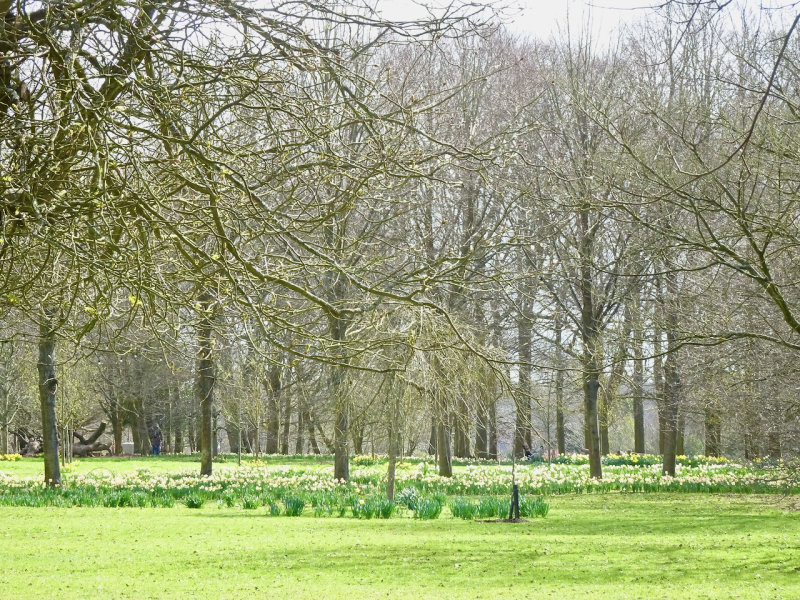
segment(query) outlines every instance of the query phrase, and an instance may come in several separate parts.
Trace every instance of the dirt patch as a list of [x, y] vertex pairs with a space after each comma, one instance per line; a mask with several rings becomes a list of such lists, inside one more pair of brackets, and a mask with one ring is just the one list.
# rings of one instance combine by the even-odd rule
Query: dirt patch
[[531, 521], [527, 519], [523, 518], [515, 518], [511, 519], [505, 518], [507, 519], [495, 519], [481, 520], [478, 522], [487, 523], [530, 523]]

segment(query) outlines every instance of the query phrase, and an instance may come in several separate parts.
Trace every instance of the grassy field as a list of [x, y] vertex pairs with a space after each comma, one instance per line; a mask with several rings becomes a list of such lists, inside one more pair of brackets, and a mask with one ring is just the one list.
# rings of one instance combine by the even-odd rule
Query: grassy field
[[[418, 520], [408, 510], [389, 520], [326, 517], [314, 519], [310, 506], [302, 517], [269, 517], [265, 506], [246, 511], [239, 498], [231, 507], [213, 495], [202, 509], [189, 509], [179, 500], [172, 508], [40, 507], [0, 506], [0, 600], [20, 598], [243, 598], [260, 597], [301, 599], [422, 598], [531, 598], [684, 599], [729, 598], [794, 600], [800, 598], [800, 504], [799, 496], [697, 493], [601, 493], [549, 495], [550, 515], [517, 524], [465, 521], [451, 517], [447, 506], [437, 520]], [[152, 474], [199, 470], [198, 456], [80, 459], [65, 471], [66, 480], [99, 474], [130, 474], [144, 487], [158, 475], [136, 475], [144, 467]], [[256, 484], [271, 481], [286, 468], [317, 474], [330, 469], [331, 457], [271, 457], [248, 465], [269, 467], [256, 473]], [[0, 462], [0, 471], [18, 478], [42, 476], [41, 458]], [[238, 473], [235, 457], [225, 457], [214, 468]], [[384, 463], [365, 468], [374, 478], [386, 471]], [[363, 484], [365, 493], [382, 493], [381, 483]], [[468, 478], [486, 477], [459, 465], [456, 470]], [[419, 461], [412, 461], [404, 468], [417, 470]], [[563, 472], [577, 474], [581, 467], [570, 468]]]
[[[200, 466], [200, 456], [196, 453], [192, 455], [178, 455], [110, 457], [75, 458], [72, 464], [62, 467], [62, 474], [67, 477], [98, 471], [109, 471], [113, 473], [133, 472], [139, 469], [146, 468], [155, 473], [172, 473], [184, 470], [195, 470], [199, 472]], [[257, 459], [250, 455], [242, 455], [242, 466], [288, 466], [300, 468], [333, 467], [333, 455], [266, 455]], [[0, 461], [0, 472], [22, 477], [42, 476], [44, 471], [42, 457], [25, 457], [20, 460], [8, 461]], [[236, 468], [238, 464], [237, 455], [225, 454], [214, 459], [214, 469]], [[416, 464], [425, 460], [404, 458], [404, 464]], [[458, 471], [464, 467], [458, 461], [454, 461], [454, 469]], [[378, 460], [385, 471], [386, 459]], [[358, 468], [358, 464], [352, 464], [350, 468]], [[510, 461], [506, 461], [502, 464], [511, 465]]]
[[[109, 471], [115, 473], [131, 472], [143, 468], [147, 468], [154, 472], [175, 472], [185, 469], [200, 471], [200, 458], [198, 453], [193, 455], [170, 455], [139, 457], [108, 457], [78, 458], [61, 470], [65, 476], [87, 474], [93, 471]], [[21, 460], [0, 462], [0, 471], [22, 477], [41, 476], [44, 471], [42, 458], [25, 458]], [[271, 456], [257, 463], [301, 465], [307, 467], [332, 464], [330, 457], [321, 457], [318, 461], [313, 457], [303, 456], [299, 457], [285, 456], [275, 457]], [[236, 455], [225, 455], [214, 463], [215, 468], [237, 467]], [[256, 462], [251, 456], [243, 456], [243, 465], [252, 464]]]
[[211, 505], [202, 509], [0, 508], [0, 598], [247, 598], [251, 597], [332, 599], [337, 598], [520, 598], [699, 599], [703, 598], [800, 599], [800, 512], [791, 509], [791, 500], [769, 497], [680, 494], [607, 494], [552, 497], [550, 516], [528, 523], [514, 524], [462, 521], [445, 516], [435, 521], [396, 519], [387, 521], [328, 518], [271, 518], [262, 510], [221, 509]]

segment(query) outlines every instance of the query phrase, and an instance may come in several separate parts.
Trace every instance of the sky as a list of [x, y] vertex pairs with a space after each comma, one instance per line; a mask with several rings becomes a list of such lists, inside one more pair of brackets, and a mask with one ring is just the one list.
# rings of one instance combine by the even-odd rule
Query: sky
[[[594, 38], [599, 40], [610, 35], [613, 30], [623, 24], [647, 17], [650, 6], [660, 4], [664, 0], [499, 0], [505, 4], [518, 7], [508, 11], [506, 22], [509, 29], [518, 34], [527, 34], [544, 39], [559, 35], [568, 20], [574, 25], [585, 23], [588, 17]], [[414, 4], [414, 0], [378, 0], [379, 6], [385, 17], [400, 20], [423, 17], [424, 13]], [[736, 12], [736, 6], [745, 6], [754, 13], [764, 9], [766, 14], [781, 8], [785, 9], [793, 5], [793, 0], [739, 0], [725, 10], [733, 16]], [[449, 4], [451, 0], [424, 0], [430, 4], [435, 5]], [[790, 9], [791, 17], [794, 18], [794, 11]]]
[[620, 24], [640, 17], [646, 13], [647, 0], [519, 0], [520, 13], [509, 20], [508, 27], [515, 32], [528, 34], [545, 39], [558, 33], [559, 27], [563, 27], [567, 20], [580, 25], [588, 18], [596, 32], [609, 33]]
[[[546, 39], [559, 33], [559, 29], [569, 20], [574, 23], [582, 23], [589, 18], [595, 33], [608, 34], [621, 23], [628, 22], [641, 17], [652, 0], [517, 0], [508, 2], [517, 6], [507, 12], [507, 25], [512, 31]], [[421, 13], [412, 0], [381, 0], [380, 5], [385, 17], [396, 19], [407, 19]]]

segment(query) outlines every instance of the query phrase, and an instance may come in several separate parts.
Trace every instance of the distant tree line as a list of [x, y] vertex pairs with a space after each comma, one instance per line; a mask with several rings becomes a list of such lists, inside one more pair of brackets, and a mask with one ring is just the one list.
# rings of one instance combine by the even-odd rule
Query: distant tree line
[[200, 451], [202, 472], [209, 475], [217, 448], [254, 453], [333, 453], [336, 478], [348, 479], [352, 453], [432, 454], [442, 476], [452, 475], [452, 456], [494, 459], [505, 453], [588, 451], [593, 477], [602, 477], [601, 456], [615, 450], [663, 453], [665, 473], [674, 474], [676, 456], [689, 452], [757, 458], [796, 455], [800, 445], [795, 376], [799, 348], [797, 94], [800, 45], [793, 8], [761, 12], [755, 29], [748, 13], [703, 2], [667, 3], [605, 44], [574, 30], [553, 41], [512, 37], [484, 6], [464, 2], [429, 18], [392, 23], [362, 2], [307, 3], [171, 2], [37, 2], [2, 0], [0, 40], [0, 220], [0, 451], [43, 452], [47, 481], [60, 482], [58, 455], [103, 421], [115, 454], [129, 435], [136, 453], [148, 454], [157, 434], [165, 452]]

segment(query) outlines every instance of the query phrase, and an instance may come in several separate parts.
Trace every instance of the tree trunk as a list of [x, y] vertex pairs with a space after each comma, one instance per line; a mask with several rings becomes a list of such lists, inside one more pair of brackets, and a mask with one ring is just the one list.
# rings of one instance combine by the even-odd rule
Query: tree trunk
[[311, 450], [315, 455], [319, 455], [321, 453], [316, 439], [315, 430], [315, 425], [312, 419], [310, 412], [306, 409], [304, 412], [304, 422], [307, 428], [309, 439], [309, 445]]
[[392, 376], [392, 380], [389, 391], [391, 400], [388, 433], [389, 434], [388, 447], [387, 488], [386, 496], [389, 501], [394, 500], [395, 490], [396, 464], [398, 448], [400, 421], [400, 408], [401, 400], [404, 394], [403, 386], [396, 376]]
[[584, 377], [584, 408], [585, 424], [584, 422], [585, 443], [589, 451], [590, 465], [590, 476], [598, 479], [602, 478], [602, 472], [599, 433], [597, 404], [599, 385], [599, 375], [596, 371], [588, 370]]
[[489, 405], [489, 419], [488, 423], [489, 435], [489, 439], [488, 458], [492, 460], [497, 460], [498, 456], [497, 422], [496, 415], [496, 399], [493, 399]]
[[601, 455], [605, 456], [610, 453], [609, 429], [609, 423], [610, 417], [609, 394], [605, 388], [603, 388], [603, 393], [599, 394], [598, 413], [598, 417], [600, 441]]
[[38, 367], [39, 383], [39, 395], [41, 410], [43, 441], [43, 455], [46, 486], [59, 486], [61, 482], [61, 477], [58, 452], [59, 452], [58, 427], [56, 415], [56, 398], [57, 386], [55, 352], [55, 334], [52, 322], [55, 314], [48, 309], [40, 326]]
[[212, 407], [212, 446], [211, 444], [212, 452], [212, 457], [217, 457], [219, 449], [218, 436], [218, 418], [219, 414], [217, 410]]
[[257, 433], [256, 428], [252, 427], [248, 427], [246, 430], [246, 447], [248, 448], [248, 452], [257, 457], [257, 445], [256, 447]]
[[279, 438], [280, 422], [278, 406], [278, 400], [276, 396], [270, 396], [267, 402], [266, 438], [265, 449], [265, 454], [277, 454], [279, 449]]
[[8, 391], [5, 385], [0, 391], [2, 395], [3, 408], [2, 413], [2, 422], [0, 422], [0, 455], [9, 454], [9, 429], [10, 423]]
[[180, 395], [180, 388], [177, 384], [173, 386], [171, 391], [172, 395], [173, 417], [173, 426], [174, 440], [173, 451], [177, 454], [184, 454], [184, 436], [183, 438], [185, 423], [184, 407]]
[[304, 413], [302, 405], [302, 401], [298, 400], [297, 405], [297, 433], [295, 443], [295, 449], [294, 451], [296, 455], [302, 455], [304, 452], [304, 430], [305, 426], [304, 417]]
[[611, 451], [610, 444], [609, 430], [611, 423], [611, 413], [613, 403], [623, 379], [628, 355], [628, 343], [632, 327], [633, 311], [629, 302], [625, 304], [624, 318], [620, 332], [618, 342], [609, 372], [602, 389], [599, 420], [601, 433], [601, 448], [602, 454], [607, 455]]
[[753, 421], [749, 419], [745, 426], [744, 441], [744, 452], [746, 460], [752, 460], [760, 458], [759, 430], [753, 423]]
[[590, 477], [602, 479], [602, 473], [600, 439], [598, 416], [598, 401], [600, 369], [598, 362], [598, 356], [599, 334], [596, 329], [593, 316], [584, 315], [585, 327], [582, 335], [584, 347], [583, 356], [584, 425], [584, 435], [585, 445], [589, 453], [590, 465]]
[[267, 403], [266, 444], [265, 452], [268, 454], [277, 454], [279, 450], [280, 438], [280, 413], [282, 384], [281, 371], [280, 365], [275, 364], [270, 366], [267, 378], [264, 383], [268, 398]]
[[429, 441], [428, 446], [428, 454], [432, 456], [436, 456], [437, 433], [436, 418], [434, 415], [431, 420], [431, 425]]
[[721, 455], [721, 430], [722, 418], [718, 406], [714, 403], [709, 403], [705, 408], [704, 412], [705, 420], [705, 446], [704, 451], [706, 456], [712, 456], [717, 457]]
[[564, 393], [564, 355], [562, 344], [563, 318], [560, 312], [556, 315], [555, 324], [555, 350], [556, 356], [555, 360], [556, 364], [555, 390], [556, 408], [556, 439], [558, 454], [562, 455], [566, 453], [565, 434]]
[[477, 407], [476, 429], [475, 448], [475, 454], [477, 458], [484, 459], [488, 457], [488, 410], [486, 400], [490, 392], [487, 390], [482, 390], [480, 398]]
[[[394, 501], [395, 492], [396, 461], [397, 457], [396, 424], [390, 423], [388, 434], [389, 434], [388, 449], [387, 485], [386, 494], [387, 501]], [[390, 420], [395, 419], [393, 414]]]
[[655, 400], [658, 418], [658, 453], [663, 455], [664, 451], [666, 430], [664, 406], [665, 408], [664, 396], [665, 390], [663, 365], [662, 356], [662, 333], [660, 328], [656, 327], [654, 333], [653, 352], [654, 350], [653, 365], [653, 373]]
[[780, 459], [782, 455], [780, 432], [777, 424], [772, 424], [767, 436], [767, 455], [771, 458], [776, 459]]
[[164, 425], [163, 439], [161, 451], [162, 454], [167, 453], [167, 454], [172, 453], [171, 447], [172, 445], [173, 435], [172, 431], [174, 426], [173, 413], [174, 409], [173, 402], [172, 386], [168, 385], [165, 390], [167, 413]]
[[63, 433], [61, 438], [62, 454], [62, 466], [71, 463], [71, 433], [69, 425], [65, 425], [63, 429]]
[[240, 443], [241, 432], [238, 424], [234, 422], [232, 418], [226, 418], [225, 423], [225, 429], [228, 441], [230, 452], [234, 454], [239, 454], [241, 450]]
[[201, 475], [208, 476], [212, 475], [212, 467], [213, 453], [212, 449], [213, 437], [212, 431], [213, 425], [213, 401], [215, 380], [213, 350], [213, 320], [210, 313], [213, 309], [211, 305], [213, 300], [209, 292], [204, 292], [200, 297], [199, 302], [202, 312], [197, 332], [198, 354], [195, 378], [195, 387], [196, 401], [200, 408]]
[[602, 478], [600, 436], [598, 418], [598, 401], [600, 369], [598, 362], [598, 355], [599, 335], [595, 328], [593, 318], [584, 316], [586, 323], [583, 336], [584, 343], [583, 362], [584, 421], [584, 435], [585, 445], [589, 453], [590, 465], [590, 476], [594, 478]]
[[456, 401], [456, 409], [454, 417], [454, 446], [455, 456], [462, 458], [467, 458], [471, 456], [470, 446], [469, 423], [470, 420], [468, 407], [465, 398], [460, 394]]
[[364, 455], [364, 444], [365, 434], [364, 415], [360, 415], [359, 417], [351, 420], [350, 427], [350, 431], [353, 444], [353, 451], [355, 455]]
[[580, 279], [579, 284], [581, 303], [581, 336], [583, 347], [583, 357], [582, 361], [584, 401], [584, 437], [590, 460], [590, 477], [598, 479], [602, 478], [602, 472], [598, 417], [598, 398], [600, 370], [599, 364], [600, 352], [599, 308], [596, 304], [593, 273], [594, 237], [595, 228], [589, 226], [591, 203], [586, 203], [581, 207], [578, 217], [578, 228], [580, 232]]
[[519, 383], [517, 392], [514, 396], [516, 412], [514, 443], [513, 452], [518, 459], [525, 456], [525, 446], [530, 450], [531, 426], [531, 374], [531, 354], [532, 350], [531, 343], [531, 323], [526, 317], [520, 316], [517, 322], [519, 373]]
[[668, 272], [665, 277], [668, 297], [665, 306], [665, 316], [667, 340], [667, 354], [664, 366], [664, 445], [662, 474], [674, 477], [677, 450], [680, 385], [680, 379], [678, 367], [678, 354], [677, 337], [678, 313], [677, 274], [673, 272]]
[[445, 477], [452, 477], [452, 460], [450, 418], [449, 407], [445, 396], [446, 392], [443, 387], [446, 380], [438, 355], [434, 354], [432, 363], [435, 381], [435, 388], [432, 396], [434, 419], [436, 430], [436, 457], [439, 475]]
[[439, 476], [446, 477], [452, 477], [452, 465], [450, 443], [450, 435], [449, 426], [445, 415], [437, 424], [437, 446], [438, 472]]
[[363, 440], [364, 440], [362, 432], [358, 430], [353, 428], [351, 422], [351, 434], [353, 446], [353, 451], [354, 455], [359, 456], [364, 455], [363, 444]]
[[283, 455], [289, 455], [289, 442], [291, 422], [291, 415], [292, 407], [291, 396], [287, 393], [283, 393], [281, 402], [282, 408], [282, 423], [280, 443], [280, 453]]
[[634, 430], [634, 452], [641, 454], [645, 454], [645, 437], [644, 404], [643, 400], [644, 394], [643, 356], [642, 341], [642, 331], [640, 318], [637, 316], [636, 324], [634, 333], [633, 352], [634, 363], [633, 366], [632, 395]]
[[316, 423], [316, 431], [322, 439], [324, 445], [327, 453], [331, 453], [333, 450], [334, 444], [332, 440], [325, 434], [325, 432], [319, 423]]
[[[346, 368], [346, 365], [334, 365], [331, 380], [331, 391], [335, 402], [334, 407], [335, 416], [334, 423], [334, 478], [343, 481], [349, 481], [349, 435], [350, 401]], [[332, 337], [338, 344], [343, 345], [345, 341], [348, 324], [346, 320], [340, 316], [329, 316]], [[340, 345], [342, 356], [346, 350]]]
[[[679, 386], [677, 368], [675, 364], [676, 357], [669, 353], [664, 365], [665, 379], [664, 420], [664, 445], [662, 474], [675, 476], [675, 461], [677, 446], [678, 414], [678, 400]], [[673, 337], [668, 333], [668, 338]]]
[[343, 481], [349, 481], [349, 462], [348, 433], [349, 419], [347, 407], [337, 407], [334, 428], [334, 478]]
[[146, 456], [150, 454], [152, 448], [148, 430], [143, 398], [138, 395], [134, 400], [135, 413], [133, 426], [136, 430], [135, 442], [136, 441], [135, 451], [139, 452], [141, 456]]
[[131, 433], [133, 444], [133, 448], [132, 453], [136, 453], [140, 447], [140, 443], [139, 430], [135, 415], [134, 415], [130, 424]]

